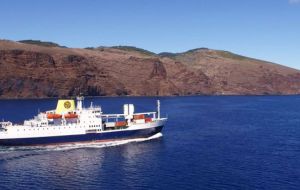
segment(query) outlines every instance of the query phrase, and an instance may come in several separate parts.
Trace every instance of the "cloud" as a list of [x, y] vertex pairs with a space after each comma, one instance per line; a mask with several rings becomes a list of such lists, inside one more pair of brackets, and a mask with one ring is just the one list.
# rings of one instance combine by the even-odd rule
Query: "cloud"
[[300, 3], [300, 0], [289, 0], [289, 3], [292, 4], [296, 4]]

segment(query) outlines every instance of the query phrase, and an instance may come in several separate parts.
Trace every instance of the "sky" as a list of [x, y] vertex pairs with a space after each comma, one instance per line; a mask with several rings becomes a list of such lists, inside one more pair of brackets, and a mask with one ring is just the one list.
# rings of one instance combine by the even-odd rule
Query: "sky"
[[196, 48], [204, 47], [213, 49], [224, 50], [251, 57], [265, 60], [300, 69], [300, 0], [50, 0], [0, 0], [0, 39], [18, 40], [31, 39], [55, 42], [68, 47], [79, 47], [77, 48], [120, 45], [129, 45], [139, 47], [156, 53], [163, 52], [181, 52]]

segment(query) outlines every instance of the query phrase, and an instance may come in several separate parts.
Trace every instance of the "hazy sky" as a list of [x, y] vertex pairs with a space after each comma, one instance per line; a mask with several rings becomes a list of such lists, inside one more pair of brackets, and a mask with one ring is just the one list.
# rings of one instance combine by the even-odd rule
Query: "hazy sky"
[[143, 48], [157, 53], [165, 51], [172, 52], [180, 52], [199, 47], [226, 50], [251, 57], [267, 60], [300, 69], [300, 0], [50, 0], [0, 0], [0, 38], [13, 40], [36, 39], [55, 42], [70, 47], [104, 46], [119, 45], [131, 45]]

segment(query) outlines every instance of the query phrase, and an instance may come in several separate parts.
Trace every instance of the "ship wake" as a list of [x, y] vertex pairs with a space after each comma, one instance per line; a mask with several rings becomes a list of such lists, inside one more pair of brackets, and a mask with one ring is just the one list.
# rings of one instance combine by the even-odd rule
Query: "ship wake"
[[102, 148], [109, 147], [118, 146], [130, 143], [147, 141], [159, 138], [163, 136], [162, 133], [158, 133], [148, 138], [139, 138], [135, 139], [121, 140], [109, 142], [99, 142], [83, 143], [79, 143], [69, 144], [54, 146], [47, 146], [47, 149], [51, 149], [60, 151], [61, 150], [66, 150], [82, 148]]
[[159, 138], [163, 136], [162, 133], [158, 133], [148, 138], [141, 138], [124, 140], [120, 140], [109, 142], [100, 142], [80, 143], [75, 143], [56, 145], [37, 146], [33, 146], [7, 147], [1, 147], [0, 145], [0, 155], [5, 154], [10, 152], [14, 152], [19, 151], [17, 152], [28, 151], [32, 151], [36, 152], [45, 151], [63, 151], [75, 149], [86, 148], [101, 148], [117, 146], [126, 144], [130, 143], [139, 142], [149, 141], [150, 140]]

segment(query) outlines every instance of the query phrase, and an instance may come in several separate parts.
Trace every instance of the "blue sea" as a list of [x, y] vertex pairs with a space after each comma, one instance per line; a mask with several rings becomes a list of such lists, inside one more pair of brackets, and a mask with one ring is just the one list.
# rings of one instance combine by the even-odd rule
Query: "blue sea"
[[[136, 142], [115, 143], [104, 145], [96, 144], [41, 147], [0, 147], [0, 189], [109, 189], [204, 189], [266, 189], [271, 190], [300, 189], [300, 96], [200, 96], [196, 97], [160, 97], [163, 116], [168, 116], [169, 120], [161, 135], [154, 138]], [[17, 123], [34, 116], [40, 111], [52, 109], [56, 106], [56, 99], [44, 99], [40, 100], [0, 100], [0, 119], [9, 120]], [[104, 113], [121, 113], [123, 103], [134, 103], [138, 112], [156, 110], [156, 97], [126, 97], [106, 98], [87, 98], [84, 105], [88, 107], [91, 102], [95, 105], [101, 105]]]

